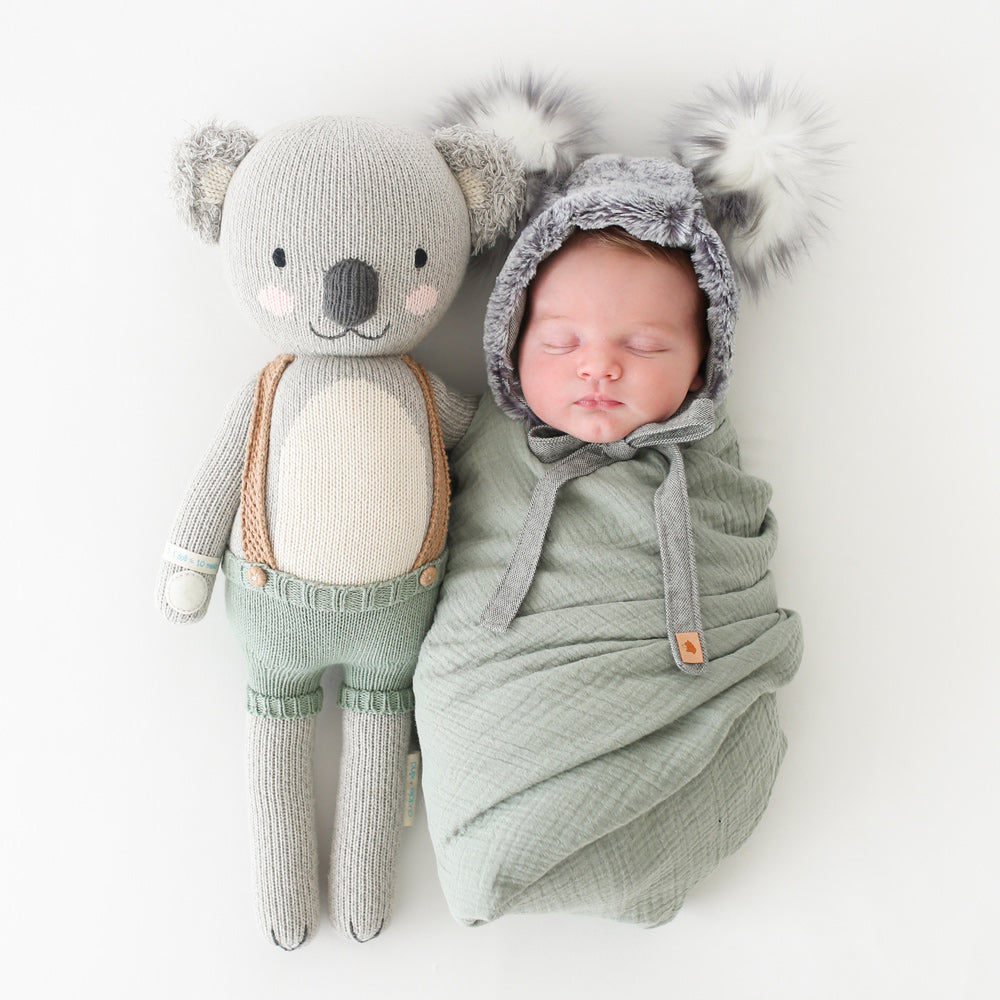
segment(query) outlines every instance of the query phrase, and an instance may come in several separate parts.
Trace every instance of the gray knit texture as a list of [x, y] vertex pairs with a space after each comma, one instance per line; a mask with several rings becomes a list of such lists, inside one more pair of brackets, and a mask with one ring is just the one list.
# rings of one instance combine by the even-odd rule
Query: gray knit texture
[[332, 922], [339, 932], [358, 942], [367, 942], [380, 934], [391, 914], [397, 857], [404, 812], [404, 787], [413, 716], [412, 711], [389, 714], [368, 713], [345, 710], [340, 788], [330, 867], [330, 910]]
[[450, 389], [434, 372], [428, 372], [439, 415], [445, 448], [449, 450], [459, 441], [468, 428], [479, 402], [478, 394], [463, 393]]
[[284, 950], [294, 950], [306, 942], [318, 927], [320, 910], [312, 760], [315, 718], [277, 719], [248, 715], [248, 772], [257, 914], [263, 934]]
[[[239, 483], [244, 459], [254, 383], [251, 379], [238, 391], [227, 408], [224, 420], [186, 492], [177, 514], [169, 540], [181, 548], [205, 555], [222, 557], [239, 504]], [[201, 606], [193, 611], [180, 611], [169, 604], [167, 592], [171, 579], [186, 571], [180, 566], [161, 559], [154, 598], [165, 617], [173, 623], [189, 623], [201, 620], [206, 615], [216, 577], [204, 577], [206, 596]]]
[[[469, 213], [459, 184], [428, 138], [412, 130], [359, 118], [321, 117], [280, 127], [259, 140], [234, 175], [227, 191], [220, 240], [232, 289], [258, 328], [284, 350], [294, 354], [375, 355], [404, 354], [418, 344], [450, 304], [463, 278], [470, 251]], [[351, 259], [363, 261], [379, 275], [378, 310], [348, 331], [324, 309], [325, 275], [336, 263]], [[407, 297], [418, 282], [436, 288], [436, 301], [429, 311], [416, 313], [407, 308]], [[275, 283], [296, 307], [283, 315], [262, 305], [259, 290]], [[416, 250], [424, 250], [427, 263], [415, 269]], [[284, 251], [285, 266], [275, 265], [275, 250]], [[302, 215], [307, 191], [309, 215]]]

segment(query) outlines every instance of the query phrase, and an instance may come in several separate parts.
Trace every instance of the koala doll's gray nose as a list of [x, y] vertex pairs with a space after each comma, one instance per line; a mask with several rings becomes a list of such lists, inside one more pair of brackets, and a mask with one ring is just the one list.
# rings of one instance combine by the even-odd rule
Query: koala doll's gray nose
[[378, 296], [378, 274], [370, 265], [359, 259], [345, 259], [330, 268], [324, 275], [323, 311], [327, 317], [344, 327], [355, 327], [373, 315], [377, 308]]

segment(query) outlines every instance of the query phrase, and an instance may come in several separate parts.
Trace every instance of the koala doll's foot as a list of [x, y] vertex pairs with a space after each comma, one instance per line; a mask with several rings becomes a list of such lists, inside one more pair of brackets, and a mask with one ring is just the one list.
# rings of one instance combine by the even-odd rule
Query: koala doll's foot
[[258, 918], [266, 937], [283, 950], [295, 950], [311, 937], [317, 927], [319, 914], [318, 863], [315, 832], [312, 757], [315, 718], [295, 719], [264, 718], [250, 715], [248, 746], [250, 806], [252, 828], [255, 889]]
[[404, 781], [413, 713], [381, 714], [359, 712], [348, 709], [344, 711], [344, 746], [330, 874], [330, 905], [332, 922], [341, 933], [359, 942], [371, 940], [381, 932], [390, 915], [395, 878], [396, 861], [403, 818]]

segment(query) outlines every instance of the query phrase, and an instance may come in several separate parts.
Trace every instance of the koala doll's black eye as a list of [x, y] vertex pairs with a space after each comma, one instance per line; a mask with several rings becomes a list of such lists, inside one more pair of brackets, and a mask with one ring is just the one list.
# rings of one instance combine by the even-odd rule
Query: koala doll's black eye
[[286, 258], [285, 251], [280, 247], [273, 250], [272, 259], [275, 266], [282, 268], [286, 265]]
[[419, 247], [415, 252], [414, 259], [414, 264], [417, 269], [421, 268], [426, 265], [428, 258], [426, 251]]

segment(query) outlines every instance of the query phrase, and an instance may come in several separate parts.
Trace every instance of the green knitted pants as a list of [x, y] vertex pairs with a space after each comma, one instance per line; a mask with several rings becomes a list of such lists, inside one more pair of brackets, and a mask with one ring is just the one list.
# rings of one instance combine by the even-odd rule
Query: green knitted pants
[[431, 621], [448, 553], [443, 552], [436, 560], [391, 580], [351, 588], [310, 583], [288, 574], [266, 568], [266, 582], [260, 587], [251, 583], [247, 572], [254, 566], [227, 551], [222, 565], [226, 576], [226, 603], [229, 619], [244, 651], [249, 669], [247, 708], [251, 714], [274, 718], [304, 718], [318, 713], [322, 704], [321, 676], [327, 667], [342, 663], [345, 675], [339, 698], [341, 707], [378, 714], [413, 710], [412, 678], [421, 642]]

